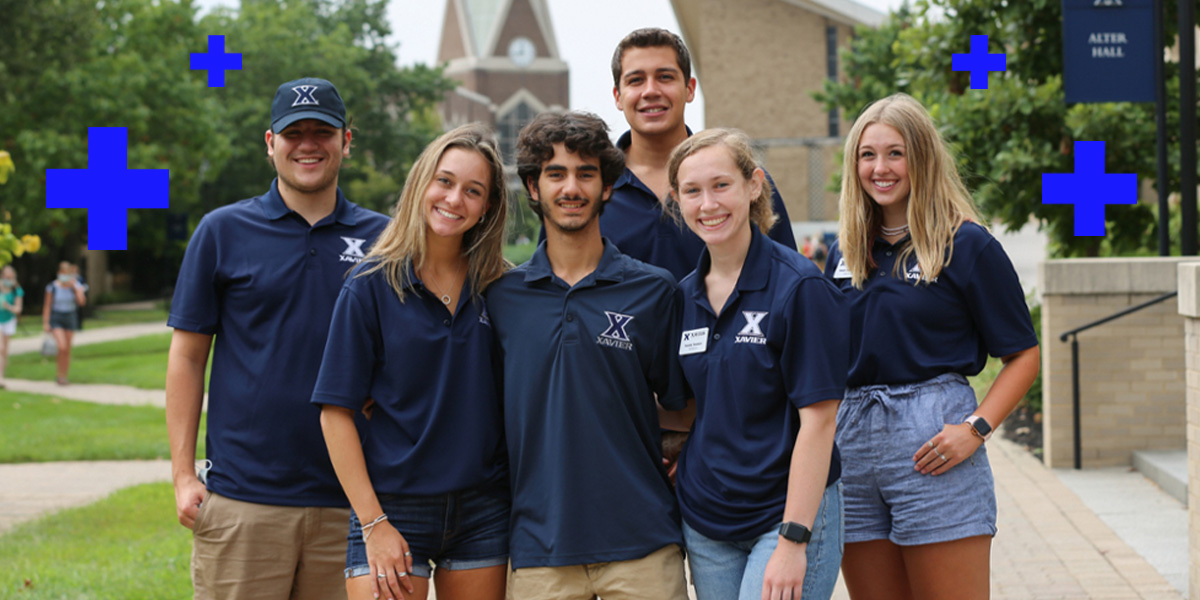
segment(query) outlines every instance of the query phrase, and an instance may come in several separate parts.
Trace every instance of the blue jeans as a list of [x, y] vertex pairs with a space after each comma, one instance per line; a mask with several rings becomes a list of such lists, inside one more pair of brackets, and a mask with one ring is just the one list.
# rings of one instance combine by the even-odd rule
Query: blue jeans
[[[685, 521], [683, 527], [689, 562], [698, 600], [760, 600], [767, 563], [776, 548], [779, 538], [777, 529], [770, 531], [757, 538], [740, 542], [726, 542], [709, 539], [691, 528]], [[843, 519], [841, 481], [826, 488], [815, 520], [812, 537], [806, 549], [807, 565], [802, 591], [803, 600], [829, 599], [832, 595], [837, 579], [843, 552]]]

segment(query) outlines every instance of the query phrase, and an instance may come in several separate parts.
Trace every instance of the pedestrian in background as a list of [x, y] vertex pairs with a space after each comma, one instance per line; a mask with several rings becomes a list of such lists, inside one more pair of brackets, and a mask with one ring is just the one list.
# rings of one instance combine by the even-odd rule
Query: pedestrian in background
[[56, 280], [46, 286], [43, 304], [43, 330], [52, 334], [57, 345], [56, 366], [56, 383], [61, 386], [68, 385], [68, 373], [74, 332], [80, 329], [78, 309], [86, 304], [85, 286], [78, 279], [78, 267], [66, 260], [59, 264]]
[[9, 354], [9, 342], [11, 338], [17, 331], [18, 318], [23, 309], [23, 302], [24, 292], [17, 280], [17, 272], [12, 265], [6, 265], [0, 272], [0, 390], [5, 388], [4, 378]]

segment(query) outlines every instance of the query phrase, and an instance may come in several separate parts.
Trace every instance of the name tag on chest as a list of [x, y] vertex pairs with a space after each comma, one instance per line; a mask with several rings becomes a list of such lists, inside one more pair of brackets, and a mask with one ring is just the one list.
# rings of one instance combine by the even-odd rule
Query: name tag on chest
[[683, 332], [681, 340], [681, 344], [679, 353], [681, 356], [706, 352], [709, 331], [708, 327], [689, 330]]

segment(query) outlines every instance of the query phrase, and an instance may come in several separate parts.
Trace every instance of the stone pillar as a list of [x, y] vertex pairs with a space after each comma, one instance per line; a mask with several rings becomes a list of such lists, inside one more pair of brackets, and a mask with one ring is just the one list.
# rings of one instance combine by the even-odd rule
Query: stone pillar
[[1187, 406], [1186, 410], [1188, 463], [1188, 496], [1189, 530], [1189, 597], [1200, 600], [1200, 486], [1194, 482], [1200, 482], [1200, 262], [1190, 262], [1178, 265], [1179, 313], [1185, 317], [1186, 379], [1187, 383], [1186, 392]]

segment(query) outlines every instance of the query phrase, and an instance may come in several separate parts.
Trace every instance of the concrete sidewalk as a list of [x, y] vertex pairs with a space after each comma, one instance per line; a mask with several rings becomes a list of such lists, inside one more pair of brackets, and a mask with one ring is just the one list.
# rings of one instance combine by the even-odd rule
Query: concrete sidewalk
[[72, 384], [62, 387], [51, 381], [42, 381], [11, 379], [6, 379], [5, 383], [7, 391], [42, 394], [67, 399], [102, 404], [165, 407], [165, 390], [148, 390], [126, 386], [107, 384]]
[[[66, 508], [90, 504], [122, 488], [143, 483], [170, 480], [170, 462], [165, 460], [148, 461], [90, 461], [10, 464], [0, 465], [0, 534], [25, 521]], [[146, 507], [146, 510], [173, 510], [173, 506]]]
[[[174, 330], [167, 327], [165, 323], [141, 323], [135, 324], [81, 330], [75, 333], [72, 343], [72, 347], [83, 345], [112, 341], [154, 334], [170, 332]], [[42, 344], [42, 336], [10, 339], [10, 355], [40, 352]]]
[[[55, 382], [12, 379], [5, 379], [6, 388], [11, 391], [50, 395], [62, 398], [104, 404], [148, 406], [165, 407], [165, 390], [148, 390], [125, 386], [105, 384], [73, 384], [59, 387]], [[126, 339], [174, 331], [163, 323], [142, 323], [79, 331], [75, 336], [72, 346], [78, 346]], [[42, 341], [40, 337], [11, 340], [10, 355], [40, 351]]]

